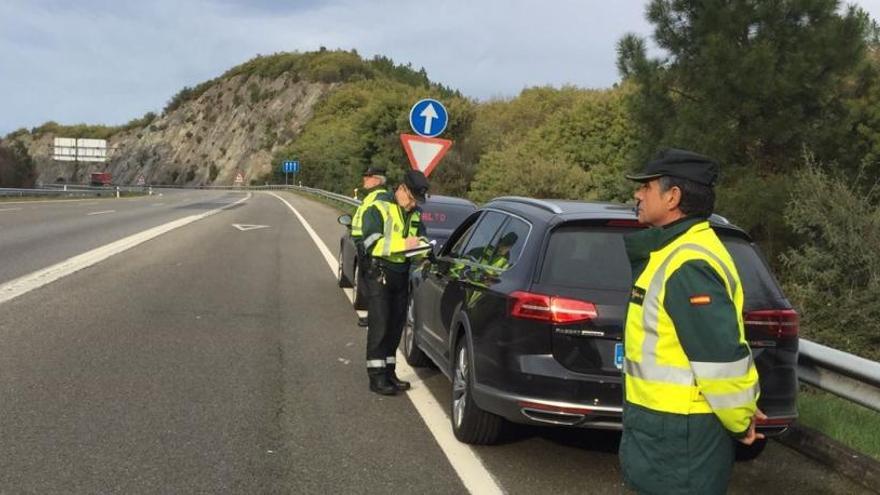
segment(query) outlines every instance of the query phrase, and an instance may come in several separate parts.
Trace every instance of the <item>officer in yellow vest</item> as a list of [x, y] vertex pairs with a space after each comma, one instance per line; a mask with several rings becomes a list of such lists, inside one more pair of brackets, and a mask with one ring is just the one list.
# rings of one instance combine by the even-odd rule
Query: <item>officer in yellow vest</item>
[[392, 395], [410, 389], [410, 384], [396, 377], [396, 350], [399, 344], [405, 319], [409, 292], [409, 278], [410, 258], [403, 252], [428, 243], [417, 202], [423, 202], [429, 186], [427, 179], [421, 172], [409, 170], [393, 193], [379, 194], [363, 214], [363, 244], [367, 254], [371, 259], [365, 279], [368, 297], [368, 328], [366, 358], [371, 390], [382, 395]]
[[639, 221], [654, 227], [626, 236], [625, 243], [634, 279], [625, 325], [625, 398], [620, 456], [625, 481], [642, 494], [725, 494], [734, 462], [735, 440], [748, 445], [764, 435], [755, 433], [755, 420], [765, 418], [756, 405], [759, 394], [758, 376], [743, 328], [743, 287], [732, 258], [707, 221], [713, 210], [715, 198], [713, 187], [718, 175], [718, 164], [703, 155], [681, 150], [666, 150], [645, 166], [644, 172], [626, 177], [641, 184], [635, 193]]
[[[362, 218], [365, 211], [375, 200], [378, 195], [387, 193], [386, 182], [386, 169], [378, 166], [370, 166], [363, 172], [362, 183], [365, 195], [360, 206], [357, 209], [352, 219], [351, 228], [351, 236], [357, 248], [357, 263], [361, 268], [358, 272], [358, 285], [364, 288], [363, 281], [364, 268], [368, 261], [363, 246]], [[359, 317], [358, 322], [359, 326], [367, 326], [368, 322], [366, 317]]]

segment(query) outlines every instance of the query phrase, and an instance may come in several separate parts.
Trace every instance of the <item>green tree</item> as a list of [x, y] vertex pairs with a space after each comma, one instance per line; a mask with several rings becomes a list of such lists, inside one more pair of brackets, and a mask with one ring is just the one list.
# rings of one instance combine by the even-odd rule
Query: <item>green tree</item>
[[638, 82], [639, 90], [631, 102], [632, 112], [645, 138], [641, 158], [663, 146], [677, 146], [700, 150], [728, 164], [757, 166], [764, 172], [783, 172], [797, 165], [804, 144], [822, 154], [827, 146], [827, 137], [836, 135], [842, 121], [848, 121], [844, 98], [851, 75], [864, 58], [871, 24], [866, 13], [851, 6], [841, 11], [837, 0], [785, 0], [760, 2], [745, 0], [651, 0], [646, 15], [654, 27], [654, 39], [666, 55], [662, 58], [648, 59], [643, 40], [629, 34], [618, 42], [618, 67], [623, 77]]
[[831, 174], [808, 159], [805, 167], [794, 174], [785, 220], [799, 238], [797, 244], [783, 256], [786, 294], [800, 310], [804, 335], [828, 345], [874, 359], [880, 359], [880, 287], [880, 238], [880, 209], [876, 202], [877, 187], [862, 188], [841, 173]]
[[[480, 160], [470, 194], [475, 201], [485, 201], [495, 196], [514, 193], [529, 196], [575, 199], [627, 200], [633, 188], [623, 179], [635, 145], [635, 133], [624, 104], [624, 98], [629, 88], [597, 91], [591, 90], [537, 88], [528, 90], [505, 106], [494, 101], [489, 124], [479, 118], [473, 127], [478, 130], [502, 128], [504, 132], [486, 132], [475, 139], [484, 139], [486, 149]], [[540, 102], [531, 102], [535, 95], [541, 95]], [[532, 110], [537, 104], [543, 111]]]

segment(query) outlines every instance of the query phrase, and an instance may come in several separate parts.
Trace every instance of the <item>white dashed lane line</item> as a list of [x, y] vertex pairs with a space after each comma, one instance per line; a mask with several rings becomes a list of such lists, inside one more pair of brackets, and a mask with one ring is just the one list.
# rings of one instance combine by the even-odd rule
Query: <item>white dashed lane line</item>
[[[416, 373], [406, 362], [398, 350], [397, 361], [397, 370], [403, 379], [411, 381], [412, 387], [405, 395], [411, 401], [462, 482], [470, 493], [491, 495], [504, 493], [500, 485], [483, 464], [476, 451], [466, 444], [459, 442], [454, 436], [443, 408], [436, 400], [428, 388], [421, 383]], [[324, 243], [305, 219], [289, 202], [275, 193], [268, 192], [273, 196], [280, 200], [294, 213], [310, 236], [330, 268], [332, 275], [336, 277], [337, 261]]]
[[114, 213], [117, 211], [115, 210], [107, 210], [105, 211], [100, 211], [88, 213], [87, 216], [98, 215], [105, 214]]
[[0, 208], [0, 212], [18, 211], [22, 210], [22, 208]]

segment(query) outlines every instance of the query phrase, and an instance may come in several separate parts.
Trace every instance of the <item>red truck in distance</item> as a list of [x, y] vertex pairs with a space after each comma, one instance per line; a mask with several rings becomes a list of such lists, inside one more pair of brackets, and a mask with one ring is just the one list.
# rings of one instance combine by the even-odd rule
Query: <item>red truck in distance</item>
[[95, 186], [111, 186], [111, 173], [107, 172], [92, 172], [90, 178], [90, 185]]

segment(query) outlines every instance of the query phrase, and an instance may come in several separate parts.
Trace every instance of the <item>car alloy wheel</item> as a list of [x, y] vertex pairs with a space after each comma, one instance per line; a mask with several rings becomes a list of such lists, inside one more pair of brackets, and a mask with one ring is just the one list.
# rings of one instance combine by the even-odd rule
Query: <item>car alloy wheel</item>
[[459, 349], [456, 359], [455, 369], [453, 375], [453, 420], [456, 428], [461, 428], [466, 406], [468, 402], [468, 378], [469, 368], [468, 361], [467, 346], [462, 345]]
[[341, 248], [338, 255], [337, 277], [338, 287], [344, 287], [343, 270], [343, 252]]

